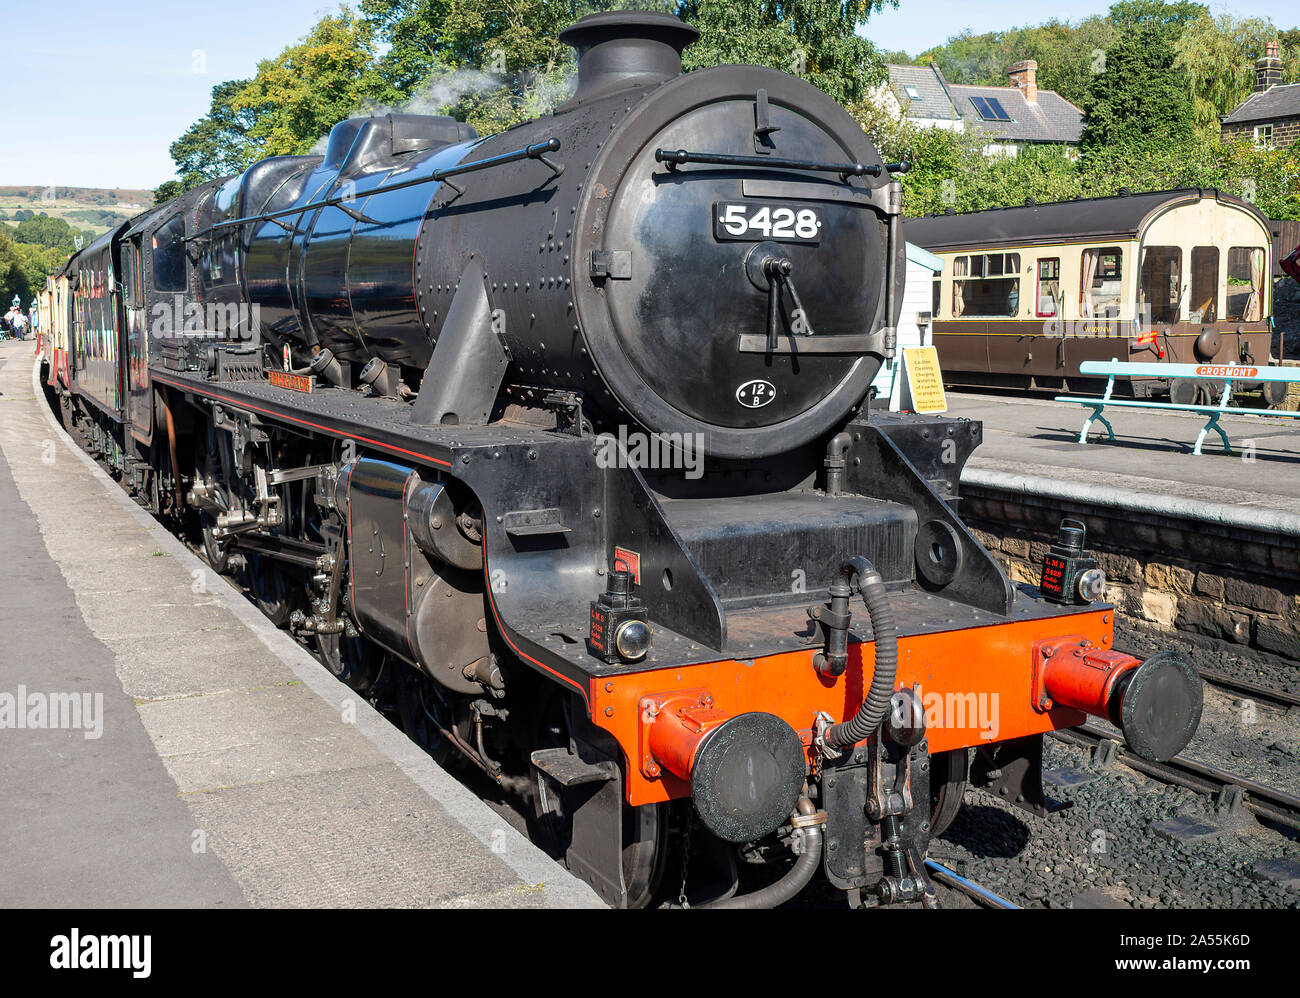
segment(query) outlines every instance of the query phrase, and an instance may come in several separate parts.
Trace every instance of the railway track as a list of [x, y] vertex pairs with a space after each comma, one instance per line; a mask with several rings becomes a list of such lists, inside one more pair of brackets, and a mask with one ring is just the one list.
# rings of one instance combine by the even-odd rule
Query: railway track
[[1004, 910], [1020, 910], [1020, 906], [968, 879], [935, 860], [927, 859], [925, 865], [930, 877], [937, 882], [970, 898], [983, 907]]
[[[1254, 700], [1262, 701], [1282, 708], [1300, 707], [1300, 694], [1294, 693], [1249, 680], [1241, 679], [1213, 669], [1197, 666], [1196, 671], [1206, 683], [1227, 693]], [[1121, 651], [1139, 658], [1145, 658], [1148, 653], [1128, 648], [1115, 648]]]
[[[1179, 755], [1164, 763], [1152, 762], [1126, 750], [1123, 745], [1117, 743], [1116, 758], [1126, 766], [1163, 782], [1211, 795], [1240, 794], [1242, 805], [1261, 819], [1300, 832], [1300, 798], [1256, 781]], [[1090, 724], [1083, 724], [1076, 728], [1054, 732], [1053, 736], [1067, 743], [1087, 748], [1095, 748], [1105, 741], [1115, 741], [1110, 732]]]
[[1278, 690], [1274, 688], [1247, 680], [1243, 680], [1212, 670], [1202, 668], [1198, 670], [1203, 680], [1215, 687], [1227, 692], [1251, 699], [1264, 701], [1285, 708], [1300, 707], [1300, 695], [1286, 691]]

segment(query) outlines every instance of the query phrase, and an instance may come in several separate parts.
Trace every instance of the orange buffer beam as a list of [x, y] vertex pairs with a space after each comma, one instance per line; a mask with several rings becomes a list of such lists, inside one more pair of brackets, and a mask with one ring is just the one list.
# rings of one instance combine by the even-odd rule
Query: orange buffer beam
[[[919, 688], [931, 753], [987, 744], [1079, 725], [1087, 718], [1083, 710], [1060, 703], [1040, 710], [1035, 693], [1034, 648], [1039, 642], [1087, 639], [1095, 648], [1111, 647], [1114, 611], [1106, 608], [1059, 617], [1009, 622], [962, 630], [900, 637], [896, 687]], [[853, 715], [861, 705], [874, 656], [871, 643], [850, 645], [846, 673], [833, 679], [820, 676], [812, 662], [822, 646], [745, 660], [728, 659], [592, 679], [590, 690], [592, 720], [615, 737], [625, 753], [629, 803], [637, 805], [689, 796], [690, 781], [662, 766], [655, 776], [642, 770], [648, 747], [643, 740], [643, 700], [693, 693], [692, 703], [699, 704], [701, 694], [713, 698], [709, 707], [726, 718], [759, 711], [780, 717], [799, 734], [811, 763], [812, 731], [818, 714], [824, 712], [837, 722]]]

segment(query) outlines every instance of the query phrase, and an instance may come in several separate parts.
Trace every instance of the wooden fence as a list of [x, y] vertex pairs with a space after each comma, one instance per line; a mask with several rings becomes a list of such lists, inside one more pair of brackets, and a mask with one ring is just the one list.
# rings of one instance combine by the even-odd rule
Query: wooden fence
[[1268, 223], [1273, 242], [1273, 277], [1285, 276], [1280, 266], [1280, 262], [1290, 254], [1300, 243], [1300, 221], [1284, 220], [1270, 220]]

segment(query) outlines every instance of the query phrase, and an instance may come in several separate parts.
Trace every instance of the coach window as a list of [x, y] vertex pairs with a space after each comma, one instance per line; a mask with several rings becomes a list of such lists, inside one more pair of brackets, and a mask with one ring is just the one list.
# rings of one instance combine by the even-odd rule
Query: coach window
[[1014, 317], [1019, 309], [1019, 277], [1020, 257], [1018, 253], [995, 253], [958, 257], [954, 261], [953, 300], [953, 317]]
[[1263, 248], [1233, 247], [1228, 250], [1227, 279], [1227, 321], [1257, 322], [1263, 319], [1263, 303], [1265, 256]]
[[1152, 322], [1172, 323], [1178, 321], [1182, 296], [1181, 251], [1178, 247], [1162, 246], [1152, 246], [1145, 249], [1142, 260], [1139, 302], [1144, 316]]
[[1056, 317], [1059, 313], [1060, 289], [1060, 258], [1055, 258], [1039, 259], [1036, 298], [1036, 317]]
[[1094, 317], [1115, 318], [1119, 316], [1119, 309], [1122, 296], [1122, 250], [1117, 247], [1088, 248], [1082, 252], [1080, 315], [1085, 318]]
[[1193, 247], [1191, 259], [1192, 278], [1191, 283], [1191, 296], [1189, 310], [1189, 320], [1193, 322], [1212, 323], [1217, 321], [1217, 302], [1219, 286], [1219, 251], [1217, 247], [1205, 246]]
[[936, 276], [932, 283], [932, 316], [937, 318], [940, 313], [941, 294], [942, 284], [941, 279]]
[[154, 283], [156, 290], [163, 292], [182, 292], [186, 290], [186, 265], [183, 239], [185, 230], [183, 215], [178, 214], [156, 231], [152, 238]]

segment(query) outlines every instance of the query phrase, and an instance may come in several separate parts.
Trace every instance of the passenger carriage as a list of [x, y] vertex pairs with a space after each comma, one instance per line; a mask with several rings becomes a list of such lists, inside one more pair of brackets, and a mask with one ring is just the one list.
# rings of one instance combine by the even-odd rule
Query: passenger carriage
[[[959, 385], [1099, 392], [1102, 383], [1079, 374], [1081, 362], [1108, 360], [1264, 366], [1270, 363], [1272, 242], [1267, 220], [1255, 205], [1213, 189], [1187, 189], [932, 216], [906, 221], [906, 238], [942, 257], [945, 267], [932, 283], [934, 334], [946, 380]], [[1179, 403], [1208, 398], [1208, 386], [1195, 379], [1130, 378], [1116, 388], [1139, 399], [1169, 395]], [[1271, 405], [1282, 401], [1285, 385], [1242, 386], [1261, 391]]]

